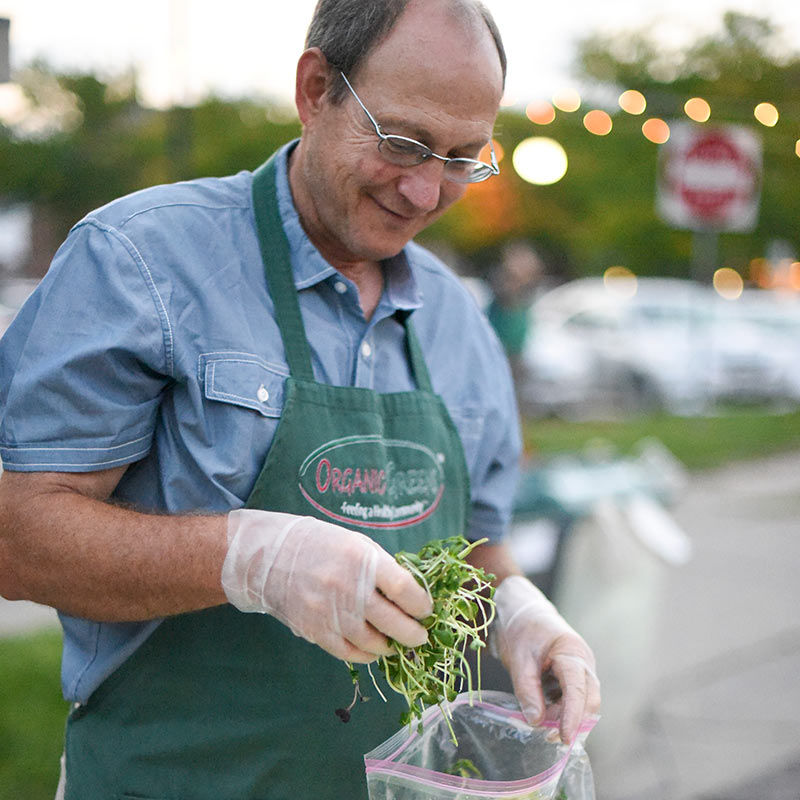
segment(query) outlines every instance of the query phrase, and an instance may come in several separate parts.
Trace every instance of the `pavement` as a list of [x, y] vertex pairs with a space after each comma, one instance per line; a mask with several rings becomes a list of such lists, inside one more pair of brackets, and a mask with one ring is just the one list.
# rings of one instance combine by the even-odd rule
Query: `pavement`
[[[591, 753], [598, 800], [800, 800], [800, 581], [796, 572], [800, 561], [800, 453], [794, 452], [755, 462], [738, 463], [717, 471], [694, 474], [671, 510], [673, 518], [693, 541], [693, 556], [685, 565], [661, 569], [656, 600], [650, 594], [651, 629], [638, 653], [643, 681], [629, 681], [636, 707], [621, 715], [626, 725], [615, 724], [612, 711], [625, 706], [613, 695], [595, 732], [600, 733], [605, 722], [616, 743], [614, 748], [599, 738], [597, 752]], [[634, 624], [630, 628], [642, 641], [641, 628]], [[612, 673], [609, 686], [621, 693]], [[624, 678], [624, 666], [616, 664]]]
[[[603, 717], [588, 741], [595, 776], [597, 800], [800, 800], [800, 579], [800, 451], [754, 462], [738, 463], [719, 470], [692, 474], [669, 512], [693, 543], [693, 555], [687, 563], [672, 567], [632, 551], [599, 564], [610, 579], [606, 600], [596, 593], [594, 607], [612, 609], [615, 635], [601, 636], [603, 621], [596, 618], [585, 633], [599, 653], [605, 700]], [[54, 611], [28, 603], [0, 601], [0, 633], [6, 635], [55, 624]], [[628, 567], [628, 580], [615, 580], [613, 575], [624, 575]], [[625, 588], [614, 597], [616, 584]]]

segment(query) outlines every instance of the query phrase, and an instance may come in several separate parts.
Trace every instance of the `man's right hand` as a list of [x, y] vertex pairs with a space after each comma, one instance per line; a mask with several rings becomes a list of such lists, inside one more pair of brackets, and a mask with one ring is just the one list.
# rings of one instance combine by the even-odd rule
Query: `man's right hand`
[[296, 634], [318, 645], [337, 658], [348, 661], [366, 663], [390, 652], [387, 636], [411, 648], [427, 641], [427, 630], [416, 621], [432, 613], [431, 600], [409, 571], [400, 566], [387, 552], [365, 535], [314, 518], [269, 511], [242, 509], [228, 513], [228, 550], [222, 569], [222, 585], [229, 602], [241, 611], [271, 614], [285, 624]]

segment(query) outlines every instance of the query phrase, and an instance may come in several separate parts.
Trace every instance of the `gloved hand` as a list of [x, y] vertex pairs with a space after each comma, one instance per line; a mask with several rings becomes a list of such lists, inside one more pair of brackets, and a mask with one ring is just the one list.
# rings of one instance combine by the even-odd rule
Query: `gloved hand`
[[294, 634], [318, 645], [337, 658], [353, 662], [368, 663], [381, 654], [389, 654], [386, 637], [390, 637], [409, 647], [419, 646], [427, 640], [427, 630], [415, 620], [433, 612], [430, 599], [408, 570], [402, 567], [380, 546], [364, 535], [314, 518], [254, 509], [241, 509], [228, 513], [228, 549], [222, 568], [222, 587], [230, 603], [242, 611], [270, 614], [288, 626]]
[[[572, 743], [585, 714], [598, 712], [600, 704], [600, 690], [595, 671], [595, 660], [590, 648], [560, 615], [544, 594], [523, 576], [513, 575], [504, 579], [495, 591], [496, 617], [490, 628], [489, 639], [492, 650], [502, 661], [509, 673], [523, 713], [530, 724], [537, 724], [546, 717], [559, 719], [561, 741]], [[542, 683], [542, 674], [549, 671], [557, 678], [561, 691], [561, 698], [546, 709]]]

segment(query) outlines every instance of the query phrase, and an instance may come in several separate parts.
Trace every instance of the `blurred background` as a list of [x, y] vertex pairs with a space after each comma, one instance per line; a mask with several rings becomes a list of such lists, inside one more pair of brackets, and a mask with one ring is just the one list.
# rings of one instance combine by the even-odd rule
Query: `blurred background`
[[[527, 448], [511, 537], [518, 558], [598, 651], [606, 701], [603, 720], [589, 740], [599, 800], [800, 799], [800, 628], [797, 621], [800, 488], [800, 6], [792, 2], [650, 2], [564, 3], [545, 9], [511, 0], [487, 0], [505, 37], [509, 60], [507, 91], [495, 131], [501, 175], [470, 187], [464, 199], [419, 239], [451, 264], [482, 306], [510, 357]], [[314, 2], [268, 3], [143, 0], [134, 7], [89, 1], [0, 0], [0, 333], [40, 279], [71, 225], [94, 207], [151, 184], [255, 168], [300, 129], [292, 103], [294, 68]], [[0, 797], [52, 797], [65, 712], [58, 688], [58, 637], [51, 610], [0, 599]]]

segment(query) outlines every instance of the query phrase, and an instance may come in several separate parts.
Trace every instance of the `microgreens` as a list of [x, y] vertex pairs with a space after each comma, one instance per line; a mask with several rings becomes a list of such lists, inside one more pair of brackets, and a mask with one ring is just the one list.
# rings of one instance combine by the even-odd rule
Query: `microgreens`
[[[480, 651], [485, 645], [482, 638], [494, 616], [492, 576], [466, 562], [466, 556], [486, 539], [471, 543], [459, 536], [426, 543], [418, 553], [398, 552], [395, 556], [397, 562], [408, 569], [426, 590], [432, 602], [434, 612], [420, 622], [428, 631], [428, 641], [419, 647], [408, 648], [390, 639], [393, 654], [379, 658], [378, 666], [390, 688], [405, 697], [409, 709], [401, 715], [401, 723], [412, 725], [415, 718], [420, 721], [426, 706], [439, 705], [455, 743], [456, 739], [446, 702], [453, 701], [466, 682], [467, 692], [480, 691]], [[345, 722], [360, 693], [358, 671], [348, 664], [355, 688], [353, 703], [346, 709], [337, 709], [336, 713]], [[468, 648], [476, 653], [477, 674], [475, 683], [466, 655]], [[368, 670], [378, 694], [386, 699], [368, 665]]]

